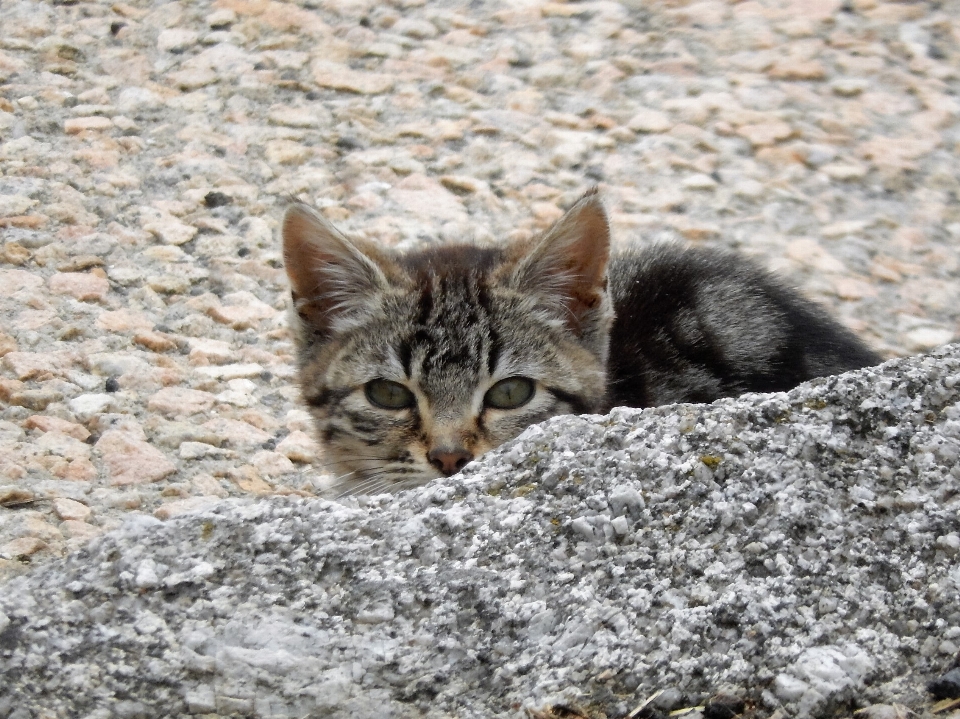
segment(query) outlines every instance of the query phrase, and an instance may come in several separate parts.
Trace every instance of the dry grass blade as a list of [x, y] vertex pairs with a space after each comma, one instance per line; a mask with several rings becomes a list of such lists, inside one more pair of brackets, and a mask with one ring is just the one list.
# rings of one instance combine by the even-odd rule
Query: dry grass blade
[[668, 716], [673, 717], [680, 717], [695, 711], [703, 711], [705, 707], [702, 705], [699, 706], [687, 707], [674, 710], [668, 713]]
[[627, 715], [626, 719], [637, 719], [648, 705], [662, 694], [664, 690], [661, 689], [648, 696], [644, 701], [635, 708]]
[[931, 712], [935, 714], [946, 712], [960, 707], [960, 698], [948, 698], [938, 702], [931, 707]]

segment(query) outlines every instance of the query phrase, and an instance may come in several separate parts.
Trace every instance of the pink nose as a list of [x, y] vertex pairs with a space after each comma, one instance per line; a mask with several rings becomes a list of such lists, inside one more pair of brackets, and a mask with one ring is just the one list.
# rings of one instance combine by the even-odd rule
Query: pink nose
[[450, 476], [460, 471], [467, 463], [473, 459], [473, 454], [461, 447], [455, 448], [436, 448], [430, 451], [427, 456], [430, 463], [445, 476]]

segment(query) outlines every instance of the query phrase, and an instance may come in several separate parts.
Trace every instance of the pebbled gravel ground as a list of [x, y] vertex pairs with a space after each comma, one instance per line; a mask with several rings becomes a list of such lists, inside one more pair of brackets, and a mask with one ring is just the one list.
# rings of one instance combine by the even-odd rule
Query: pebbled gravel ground
[[791, 392], [639, 411], [619, 409], [607, 416], [561, 417], [536, 427], [455, 477], [401, 494], [334, 503], [320, 499], [233, 500], [165, 523], [142, 513], [72, 556], [0, 585], [0, 717], [182, 717], [187, 716], [472, 718], [551, 716], [624, 717], [658, 690], [646, 719], [689, 706], [688, 719], [734, 715], [703, 704], [720, 690], [753, 716], [837, 717], [871, 706], [860, 718], [906, 716], [902, 703], [931, 718], [924, 687], [948, 668], [960, 649], [960, 344], [934, 353], [811, 383]]
[[226, 0], [193, 3], [1, 0], [0, 46], [0, 577], [12, 577], [62, 556], [137, 513], [165, 520], [228, 498], [317, 494], [328, 481], [292, 382], [291, 347], [283, 319], [286, 291], [274, 232], [287, 196], [306, 198], [342, 227], [397, 246], [461, 237], [481, 241], [536, 232], [593, 183], [602, 187], [618, 242], [672, 239], [734, 247], [783, 272], [890, 357], [928, 350], [958, 335], [960, 188], [960, 2], [790, 1], [786, 2], [417, 2]]

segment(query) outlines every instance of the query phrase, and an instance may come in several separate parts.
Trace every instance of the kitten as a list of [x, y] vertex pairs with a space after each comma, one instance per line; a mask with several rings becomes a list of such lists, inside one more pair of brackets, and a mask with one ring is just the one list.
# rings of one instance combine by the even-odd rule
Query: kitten
[[399, 254], [341, 234], [320, 215], [301, 203], [288, 208], [283, 224], [284, 259], [292, 290], [292, 322], [296, 336], [302, 393], [313, 414], [332, 471], [344, 476], [352, 494], [392, 491], [458, 472], [466, 463], [521, 433], [529, 425], [565, 413], [600, 413], [614, 406], [644, 407], [677, 402], [706, 402], [743, 393], [787, 390], [806, 380], [878, 363], [881, 359], [814, 305], [741, 256], [716, 250], [673, 246], [633, 247], [611, 255], [608, 220], [595, 190], [585, 195], [541, 237], [493, 248], [448, 243]]

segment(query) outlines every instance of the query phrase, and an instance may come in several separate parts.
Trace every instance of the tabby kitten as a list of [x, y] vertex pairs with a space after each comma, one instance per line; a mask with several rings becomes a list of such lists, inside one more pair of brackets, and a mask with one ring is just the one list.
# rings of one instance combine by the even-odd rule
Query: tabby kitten
[[671, 246], [635, 247], [610, 255], [609, 223], [597, 194], [590, 191], [541, 237], [494, 248], [450, 243], [397, 254], [360, 239], [348, 239], [317, 213], [301, 203], [288, 208], [283, 224], [284, 259], [291, 286], [302, 394], [313, 413], [327, 460], [355, 494], [392, 491], [458, 472], [466, 463], [521, 433], [527, 426], [563, 413], [601, 413], [613, 406], [643, 407], [678, 402], [706, 402], [743, 393], [786, 390], [805, 380], [879, 363], [879, 358], [848, 331], [815, 306], [742, 257], [717, 250]]

